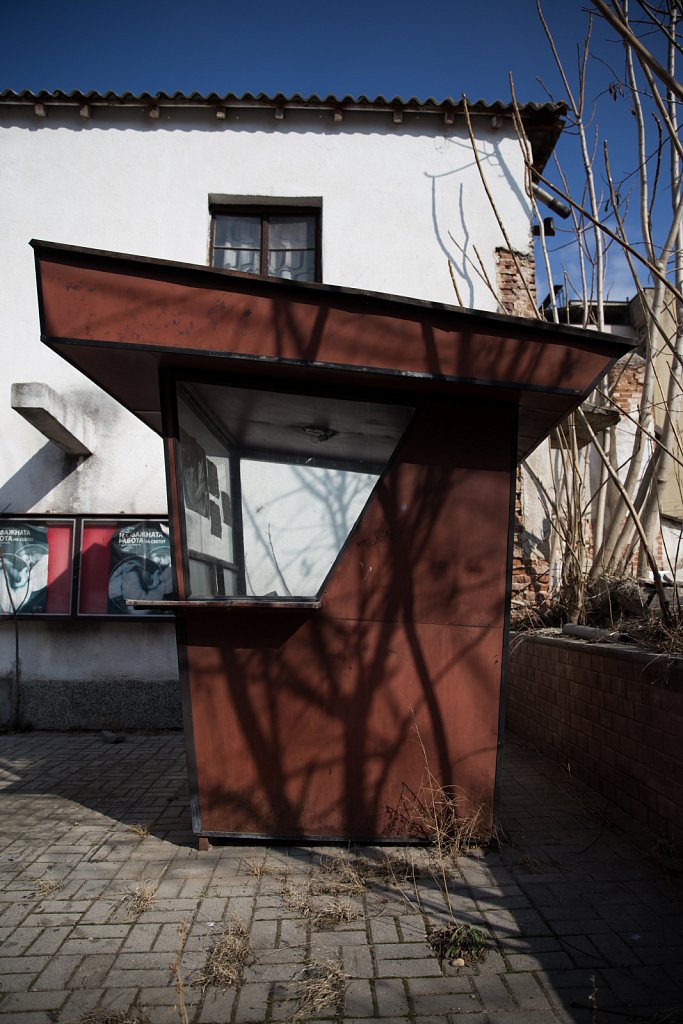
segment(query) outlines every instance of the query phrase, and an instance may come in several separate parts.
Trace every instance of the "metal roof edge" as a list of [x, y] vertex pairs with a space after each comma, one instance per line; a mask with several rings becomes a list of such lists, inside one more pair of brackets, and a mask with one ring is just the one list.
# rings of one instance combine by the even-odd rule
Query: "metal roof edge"
[[62, 256], [71, 257], [76, 264], [108, 263], [110, 269], [145, 271], [163, 276], [180, 276], [202, 285], [227, 279], [239, 281], [245, 289], [269, 293], [294, 293], [303, 301], [307, 294], [323, 294], [345, 298], [371, 301], [385, 306], [387, 313], [415, 316], [421, 311], [433, 314], [445, 313], [469, 321], [472, 329], [483, 331], [499, 329], [503, 324], [508, 332], [526, 334], [531, 330], [545, 336], [548, 343], [569, 341], [595, 349], [600, 344], [613, 353], [615, 359], [632, 351], [637, 344], [636, 340], [571, 325], [553, 323], [543, 319], [527, 318], [456, 306], [444, 303], [385, 293], [314, 282], [295, 282], [285, 279], [265, 277], [197, 264], [89, 248], [31, 238], [29, 243], [38, 257]]
[[[252, 93], [237, 94], [233, 93], [167, 92], [118, 92], [111, 90], [105, 92], [73, 90], [69, 92], [61, 90], [16, 90], [6, 89], [0, 92], [0, 103], [4, 105], [42, 103], [56, 105], [72, 105], [81, 103], [116, 106], [158, 104], [170, 106], [198, 107], [219, 104], [237, 107], [270, 107], [281, 104], [293, 109], [338, 108], [365, 110], [394, 110], [399, 108], [421, 112], [463, 111], [463, 99], [430, 97], [423, 99], [413, 96], [408, 98], [400, 97], [338, 95], [330, 94], [322, 98], [316, 94]], [[546, 101], [519, 104], [519, 110], [526, 114], [561, 116], [567, 111], [566, 103]], [[501, 100], [487, 101], [479, 99], [468, 101], [471, 111], [512, 115], [513, 104]]]

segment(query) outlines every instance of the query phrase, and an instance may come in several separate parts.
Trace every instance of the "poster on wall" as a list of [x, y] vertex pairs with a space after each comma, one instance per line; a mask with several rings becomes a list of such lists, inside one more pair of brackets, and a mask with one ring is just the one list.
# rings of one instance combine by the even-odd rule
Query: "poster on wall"
[[209, 517], [209, 474], [206, 453], [197, 440], [186, 432], [181, 430], [183, 488], [186, 507], [205, 517]]
[[12, 521], [0, 524], [0, 614], [43, 613], [47, 611], [48, 557], [48, 532], [46, 526], [27, 522]]
[[125, 602], [130, 599], [147, 600], [162, 600], [171, 597], [173, 589], [169, 533], [168, 527], [158, 522], [139, 522], [118, 525], [111, 537], [107, 613], [112, 614], [150, 614], [148, 610], [130, 608]]

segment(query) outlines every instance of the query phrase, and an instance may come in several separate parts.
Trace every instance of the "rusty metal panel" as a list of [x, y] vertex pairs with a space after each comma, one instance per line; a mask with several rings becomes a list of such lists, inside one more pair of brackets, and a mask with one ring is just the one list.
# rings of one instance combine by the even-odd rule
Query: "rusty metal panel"
[[547, 324], [474, 313], [312, 285], [260, 279], [223, 271], [205, 271], [200, 286], [189, 271], [169, 271], [168, 267], [92, 258], [93, 266], [72, 265], [64, 254], [58, 260], [45, 256], [40, 260], [44, 335], [49, 338], [193, 352], [349, 366], [454, 379], [582, 392], [605, 370], [605, 362], [628, 348], [597, 334], [587, 342], [588, 333], [567, 327], [549, 331]]
[[44, 341], [155, 430], [162, 430], [158, 371], [177, 367], [219, 373], [273, 374], [301, 381], [325, 374], [339, 386], [376, 387], [422, 393], [482, 397], [485, 389], [520, 404], [519, 458], [523, 458], [587, 395], [600, 376], [632, 346], [622, 340], [574, 328], [329, 287], [255, 278], [245, 275], [35, 242]]
[[406, 789], [418, 793], [427, 780], [427, 766], [441, 784], [461, 796], [462, 811], [492, 806], [496, 759], [502, 630], [401, 623], [356, 623], [336, 619], [322, 612], [283, 640], [281, 623], [259, 625], [259, 647], [246, 647], [233, 617], [227, 630], [213, 613], [214, 640], [203, 647], [194, 642], [192, 612], [186, 617], [188, 665], [202, 833], [319, 837], [376, 838], [411, 835], [408, 822], [390, 819], [392, 810], [398, 812]]
[[502, 626], [504, 615], [504, 568], [507, 557], [507, 521], [511, 448], [517, 414], [514, 405], [463, 402], [434, 402], [422, 408], [401, 447], [398, 460], [381, 482], [375, 502], [368, 508], [351, 539], [348, 552], [337, 567], [324, 596], [325, 610], [341, 618], [364, 620], [410, 619], [424, 624]]

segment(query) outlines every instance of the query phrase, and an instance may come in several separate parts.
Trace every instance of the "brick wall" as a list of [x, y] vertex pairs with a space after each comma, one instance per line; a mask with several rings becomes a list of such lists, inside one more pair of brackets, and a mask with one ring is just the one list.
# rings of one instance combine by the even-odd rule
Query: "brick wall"
[[529, 608], [542, 608], [547, 600], [550, 582], [549, 563], [525, 529], [523, 491], [522, 467], [518, 465], [516, 477], [515, 512], [512, 576], [512, 622], [528, 620]]
[[529, 292], [536, 302], [535, 263], [533, 249], [525, 253], [515, 251], [514, 258], [509, 249], [500, 247], [495, 250], [498, 293], [502, 311], [508, 315], [528, 317], [535, 317], [535, 310], [529, 299]]
[[[547, 598], [549, 580], [547, 560], [543, 558], [525, 531], [521, 469], [518, 468], [517, 478], [513, 560], [513, 616], [518, 614], [525, 619], [528, 607], [541, 607]], [[509, 315], [535, 317], [535, 310], [529, 298], [529, 294], [536, 300], [535, 265], [533, 249], [528, 252], [515, 252], [514, 257], [508, 249], [499, 246], [495, 251], [497, 276], [497, 282], [501, 311]]]
[[655, 835], [683, 840], [683, 660], [609, 645], [586, 644], [576, 641], [514, 633], [511, 638], [506, 701], [506, 727], [559, 763], [568, 764], [573, 773], [615, 805], [648, 828]]
[[618, 361], [608, 373], [608, 390], [613, 400], [621, 410], [637, 418], [644, 380], [645, 372], [645, 359], [636, 352], [632, 352]]

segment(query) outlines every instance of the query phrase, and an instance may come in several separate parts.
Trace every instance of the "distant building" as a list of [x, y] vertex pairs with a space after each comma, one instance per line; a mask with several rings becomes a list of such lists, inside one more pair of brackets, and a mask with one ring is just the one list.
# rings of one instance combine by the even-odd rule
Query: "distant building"
[[[613, 467], [625, 478], [633, 446], [644, 381], [645, 361], [642, 354], [647, 329], [644, 309], [640, 297], [627, 300], [609, 300], [604, 303], [605, 332], [637, 343], [635, 348], [611, 369], [608, 380], [611, 402], [594, 393], [584, 407], [584, 412], [606, 450], [610, 452]], [[549, 590], [558, 581], [553, 576], [551, 549], [553, 534], [547, 496], [561, 472], [560, 439], [555, 432], [531, 457], [527, 467], [519, 467], [513, 604], [522, 616], [526, 607], [542, 604]], [[659, 498], [660, 527], [655, 554], [659, 567], [668, 579], [678, 574], [683, 566], [683, 465], [675, 460], [668, 480]], [[655, 392], [653, 400], [656, 433], [661, 433], [667, 414], [667, 392], [671, 363], [671, 351], [663, 341], [655, 359]], [[600, 478], [600, 461], [594, 452], [585, 469], [586, 525], [590, 556]], [[558, 307], [559, 323], [582, 326], [585, 315], [584, 303], [577, 300]], [[676, 336], [674, 299], [670, 296], [666, 301], [660, 323], [664, 334], [674, 343]], [[615, 490], [608, 484], [605, 511], [608, 522], [614, 510]], [[590, 438], [579, 422], [577, 426], [577, 439], [582, 448], [589, 444]], [[652, 299], [652, 289], [645, 289], [646, 300]], [[678, 431], [683, 437], [683, 416]]]

